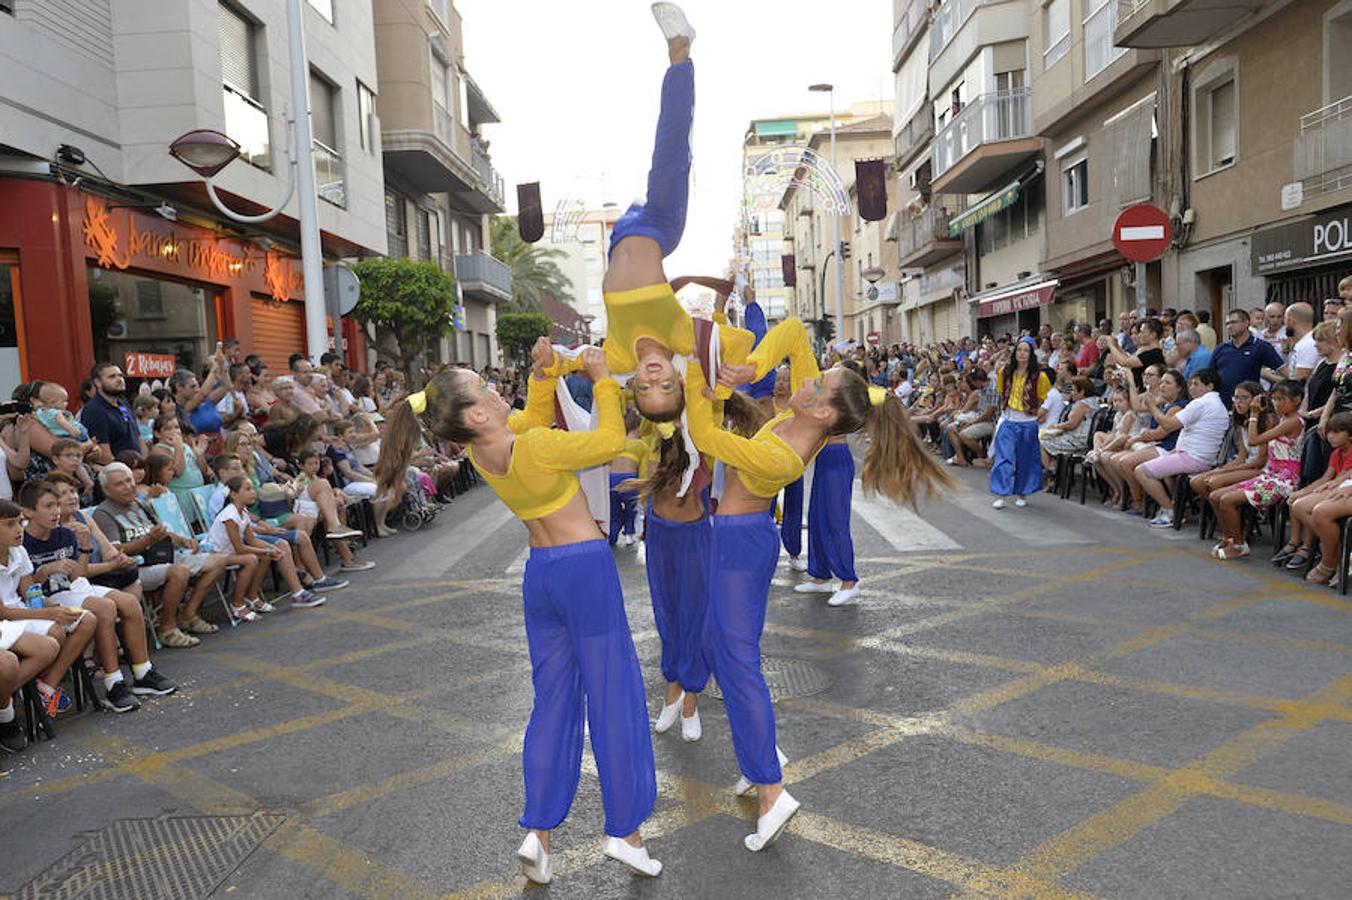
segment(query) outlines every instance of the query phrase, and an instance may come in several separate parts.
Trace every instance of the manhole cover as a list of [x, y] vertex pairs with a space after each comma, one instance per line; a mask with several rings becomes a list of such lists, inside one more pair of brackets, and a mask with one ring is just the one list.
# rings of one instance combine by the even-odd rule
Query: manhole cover
[[[762, 656], [762, 670], [773, 702], [784, 698], [814, 695], [827, 689], [833, 683], [830, 675], [822, 669], [804, 660]], [[716, 678], [711, 678], [708, 692], [720, 699], [724, 699]]]
[[103, 829], [83, 834], [80, 845], [14, 895], [22, 900], [90, 900], [135, 898], [142, 900], [197, 898], [206, 897], [228, 876], [286, 819], [280, 815], [259, 814], [247, 816], [158, 818], [117, 820]]

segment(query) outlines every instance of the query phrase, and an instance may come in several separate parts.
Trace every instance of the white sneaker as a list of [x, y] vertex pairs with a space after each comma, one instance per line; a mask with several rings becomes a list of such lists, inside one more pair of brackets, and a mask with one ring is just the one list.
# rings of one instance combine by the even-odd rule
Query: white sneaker
[[785, 790], [780, 795], [770, 810], [758, 818], [756, 833], [744, 837], [744, 844], [749, 851], [757, 852], [765, 849], [774, 843], [780, 835], [792, 817], [802, 805]]
[[688, 717], [682, 716], [680, 720], [681, 722], [681, 735], [684, 740], [688, 742], [697, 742], [702, 736], [702, 728], [698, 709], [694, 714]]
[[1005, 508], [1006, 504], [1004, 498], [997, 498], [992, 504], [993, 508], [999, 510]]
[[[740, 796], [750, 795], [755, 790], [756, 785], [752, 784], [745, 776], [741, 776], [738, 781], [734, 784], [733, 790], [735, 795]], [[789, 760], [787, 756], [776, 745], [776, 754], [781, 769], [788, 764]]]
[[811, 581], [807, 581], [794, 586], [793, 591], [800, 593], [834, 593], [836, 589], [829, 582], [825, 583], [819, 583]]
[[528, 880], [541, 884], [548, 884], [552, 879], [552, 868], [550, 856], [544, 849], [537, 835], [531, 831], [526, 837], [518, 849], [517, 854], [522, 873]]
[[800, 557], [789, 557], [789, 565], [792, 570], [801, 572], [805, 572], [807, 569], [807, 562]]
[[604, 847], [604, 854], [628, 866], [639, 874], [651, 877], [657, 876], [662, 870], [662, 865], [660, 861], [650, 858], [646, 847], [634, 847], [621, 838], [607, 837]]
[[1022, 508], [1027, 506], [1027, 499], [1023, 496], [1018, 496], [1015, 500], [1015, 507]]
[[692, 44], [697, 34], [682, 10], [677, 4], [669, 2], [653, 2], [651, 6], [652, 12], [665, 38], [669, 41], [677, 37], [685, 36]]
[[326, 532], [326, 539], [332, 540], [336, 540], [360, 538], [363, 532], [347, 527], [332, 531]]
[[658, 734], [665, 734], [674, 724], [679, 715], [684, 696], [683, 691], [672, 704], [664, 704], [654, 725], [654, 731]]
[[859, 586], [857, 584], [849, 589], [842, 588], [838, 590], [829, 598], [827, 602], [829, 606], [836, 607], [857, 603], [861, 593]]

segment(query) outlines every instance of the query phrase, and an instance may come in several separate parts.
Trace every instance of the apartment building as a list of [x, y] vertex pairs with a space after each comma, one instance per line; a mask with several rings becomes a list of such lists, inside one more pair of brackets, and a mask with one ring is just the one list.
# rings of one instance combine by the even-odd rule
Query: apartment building
[[489, 216], [504, 212], [504, 181], [493, 167], [482, 127], [499, 121], [497, 113], [466, 67], [461, 16], [450, 0], [373, 0], [375, 45], [381, 91], [375, 102], [382, 132], [384, 174], [384, 219], [390, 255], [435, 261], [456, 277], [458, 289], [457, 333], [433, 350], [434, 362], [467, 362], [479, 368], [500, 363], [496, 332], [497, 306], [512, 297], [509, 268], [490, 254]]
[[545, 230], [544, 244], [563, 253], [555, 261], [572, 287], [574, 313], [589, 322], [592, 334], [605, 335], [607, 320], [603, 294], [603, 282], [609, 259], [609, 245], [614, 226], [623, 212], [617, 204], [607, 204], [598, 209], [588, 209], [579, 201], [573, 204], [565, 203], [544, 216]]
[[[285, 5], [277, 0], [6, 0], [0, 3], [0, 54], [6, 77], [0, 96], [0, 291], [0, 390], [34, 377], [78, 384], [97, 357], [125, 364], [130, 356], [199, 369], [218, 339], [233, 336], [278, 367], [305, 345], [296, 201], [292, 200], [269, 222], [244, 227], [216, 212], [199, 178], [168, 155], [169, 142], [195, 128], [220, 130], [242, 145], [243, 156], [212, 179], [223, 200], [245, 214], [269, 210], [286, 196], [290, 170], [286, 157], [290, 79]], [[307, 0], [303, 8], [323, 254], [330, 260], [385, 253], [381, 160], [375, 118], [367, 114], [378, 83], [370, 4]], [[364, 352], [356, 329], [346, 322], [354, 360]]]

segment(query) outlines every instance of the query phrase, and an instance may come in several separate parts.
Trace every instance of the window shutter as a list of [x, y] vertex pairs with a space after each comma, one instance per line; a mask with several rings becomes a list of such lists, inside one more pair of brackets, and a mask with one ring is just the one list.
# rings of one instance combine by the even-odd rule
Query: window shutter
[[1211, 93], [1210, 103], [1211, 111], [1211, 146], [1212, 154], [1211, 167], [1216, 168], [1227, 165], [1235, 159], [1235, 82], [1231, 80], [1215, 88]]
[[257, 76], [253, 58], [253, 27], [251, 23], [222, 2], [218, 7], [218, 27], [223, 81], [253, 100], [258, 100]]
[[310, 77], [310, 91], [311, 119], [313, 138], [331, 149], [337, 150], [336, 132], [333, 90], [326, 81], [311, 72]]

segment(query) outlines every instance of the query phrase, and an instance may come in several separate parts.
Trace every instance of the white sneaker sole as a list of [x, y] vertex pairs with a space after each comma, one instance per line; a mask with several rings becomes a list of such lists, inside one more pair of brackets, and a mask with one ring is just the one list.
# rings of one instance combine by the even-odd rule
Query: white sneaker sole
[[646, 847], [633, 847], [622, 839], [611, 837], [606, 840], [604, 848], [604, 855], [625, 865], [637, 874], [649, 877], [655, 877], [662, 872], [662, 863], [648, 856]]
[[677, 4], [669, 2], [656, 2], [651, 5], [652, 13], [664, 36], [669, 41], [678, 37], [686, 37], [692, 44], [696, 35], [695, 31], [689, 22], [683, 11]]
[[544, 852], [538, 838], [531, 833], [518, 849], [517, 854], [522, 873], [528, 880], [540, 884], [548, 884], [552, 879], [552, 871], [549, 854]]
[[[753, 853], [765, 850], [775, 843], [797, 811], [801, 808], [801, 804], [785, 790], [770, 811], [758, 819], [758, 832], [744, 837], [744, 846]], [[766, 827], [762, 828], [762, 822]]]

